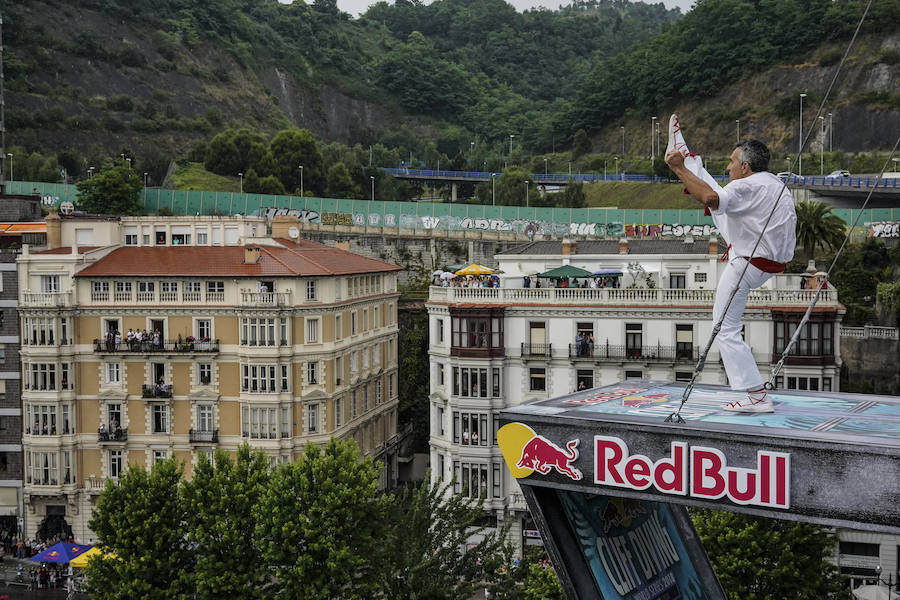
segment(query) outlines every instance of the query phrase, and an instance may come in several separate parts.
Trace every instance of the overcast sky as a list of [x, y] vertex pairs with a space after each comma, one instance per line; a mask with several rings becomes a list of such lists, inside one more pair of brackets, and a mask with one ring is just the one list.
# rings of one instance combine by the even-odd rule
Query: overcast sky
[[[506, 0], [508, 3], [513, 5], [517, 10], [521, 11], [542, 6], [547, 8], [554, 9], [558, 8], [562, 4], [570, 4], [570, 1], [550, 0]], [[337, 4], [341, 10], [350, 14], [355, 17], [366, 10], [368, 6], [375, 3], [376, 0], [337, 0]], [[668, 8], [680, 7], [683, 14], [687, 12], [693, 4], [694, 0], [663, 0], [664, 5]], [[430, 3], [431, 0], [425, 0], [425, 4]], [[388, 0], [390, 4], [393, 0]]]

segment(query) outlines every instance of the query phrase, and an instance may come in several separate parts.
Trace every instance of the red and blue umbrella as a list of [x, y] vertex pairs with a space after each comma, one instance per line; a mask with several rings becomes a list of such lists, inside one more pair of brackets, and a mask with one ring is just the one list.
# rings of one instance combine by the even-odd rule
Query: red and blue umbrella
[[59, 542], [51, 547], [31, 557], [29, 560], [36, 562], [68, 563], [73, 559], [91, 549], [93, 545], [87, 544], [77, 544], [66, 542]]

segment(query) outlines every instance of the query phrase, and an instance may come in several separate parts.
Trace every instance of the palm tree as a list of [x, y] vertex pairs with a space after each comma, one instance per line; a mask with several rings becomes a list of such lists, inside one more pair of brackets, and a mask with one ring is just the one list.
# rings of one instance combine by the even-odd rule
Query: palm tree
[[825, 249], [835, 249], [840, 246], [844, 239], [846, 226], [843, 220], [832, 212], [832, 207], [825, 202], [813, 201], [804, 201], [796, 204], [797, 223], [796, 227], [797, 243], [804, 248], [807, 254], [807, 260], [813, 259], [816, 246]]

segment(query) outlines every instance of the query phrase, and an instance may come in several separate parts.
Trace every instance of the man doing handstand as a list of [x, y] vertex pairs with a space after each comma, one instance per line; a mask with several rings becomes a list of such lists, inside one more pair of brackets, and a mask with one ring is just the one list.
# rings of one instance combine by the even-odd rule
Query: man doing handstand
[[732, 153], [728, 167], [729, 181], [725, 187], [719, 186], [703, 167], [700, 158], [689, 152], [680, 131], [680, 125], [676, 116], [672, 115], [669, 128], [669, 144], [665, 158], [666, 162], [683, 183], [688, 193], [704, 205], [728, 245], [725, 255], [730, 257], [717, 286], [713, 314], [714, 324], [722, 320], [717, 342], [727, 376], [733, 390], [747, 390], [747, 398], [724, 405], [723, 409], [737, 412], [758, 413], [774, 412], [774, 407], [766, 392], [760, 372], [754, 360], [752, 352], [741, 336], [741, 321], [750, 290], [760, 287], [774, 274], [783, 272], [787, 262], [792, 259], [796, 242], [796, 217], [792, 195], [781, 180], [768, 171], [770, 152], [762, 142], [751, 139], [739, 143]]

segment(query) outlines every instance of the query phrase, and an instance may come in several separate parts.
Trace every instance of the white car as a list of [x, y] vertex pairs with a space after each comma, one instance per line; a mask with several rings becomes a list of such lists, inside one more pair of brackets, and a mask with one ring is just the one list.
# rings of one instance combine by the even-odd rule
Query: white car
[[850, 172], [846, 170], [835, 170], [827, 175], [826, 177], [834, 178], [843, 177], [850, 177]]

